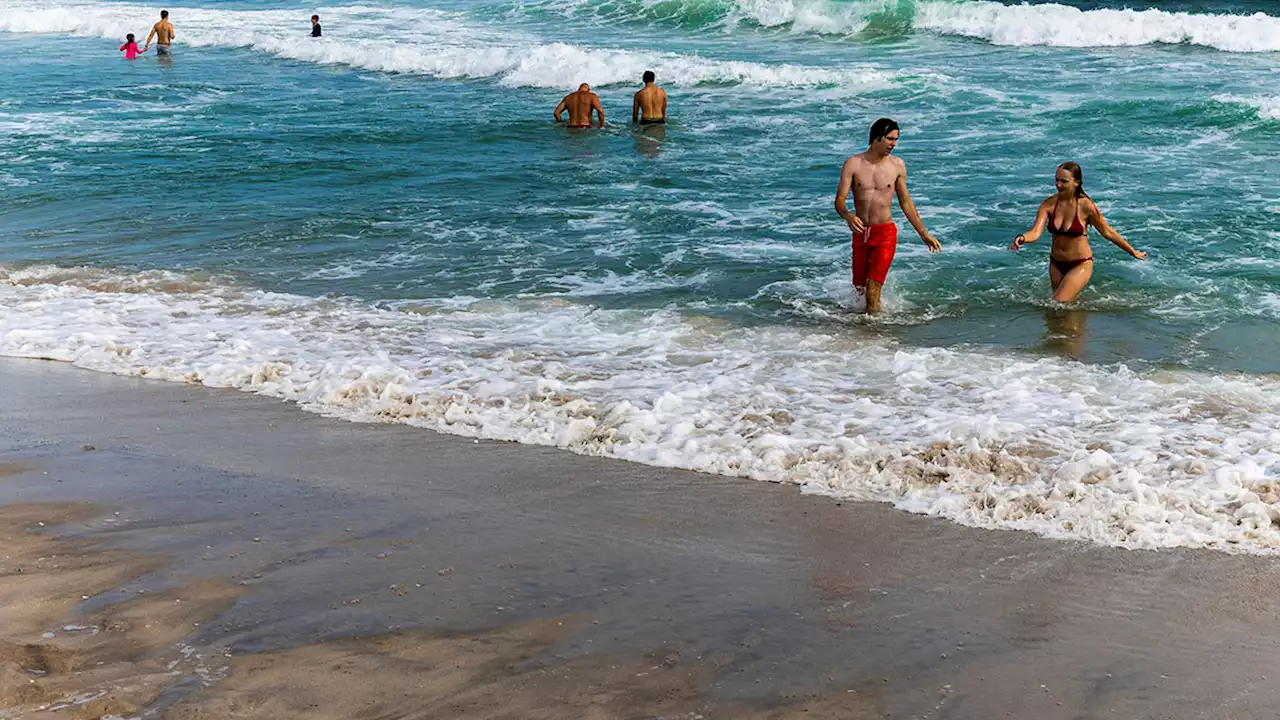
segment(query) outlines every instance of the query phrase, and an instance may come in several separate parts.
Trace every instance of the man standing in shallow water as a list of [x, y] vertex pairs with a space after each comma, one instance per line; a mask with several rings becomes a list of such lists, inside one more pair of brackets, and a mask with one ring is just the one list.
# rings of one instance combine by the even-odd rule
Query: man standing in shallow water
[[632, 123], [638, 122], [642, 125], [666, 124], [667, 94], [655, 85], [655, 73], [651, 70], [645, 72], [642, 77], [645, 86], [633, 96], [633, 106]]
[[[853, 284], [859, 293], [865, 293], [867, 313], [878, 313], [881, 308], [881, 292], [896, 250], [897, 227], [892, 218], [892, 205], [895, 192], [903, 213], [931, 252], [940, 252], [940, 244], [926, 229], [907, 190], [905, 162], [891, 155], [900, 136], [898, 123], [883, 117], [871, 125], [868, 150], [849, 157], [842, 167], [834, 207], [852, 231], [852, 266]], [[852, 188], [856, 214], [849, 211], [845, 202]]]
[[152, 36], [156, 38], [156, 57], [169, 57], [172, 40], [176, 35], [172, 24], [168, 19], [170, 13], [166, 10], [162, 10], [160, 14], [161, 19], [153, 27], [147, 38], [144, 50], [150, 48]]
[[597, 112], [599, 119], [599, 127], [603, 129], [605, 122], [605, 115], [597, 94], [593, 93], [587, 83], [582, 83], [577, 91], [564, 97], [556, 107], [554, 111], [554, 116], [557, 123], [561, 122], [561, 113], [567, 110], [568, 114], [568, 127], [580, 129], [591, 128], [592, 111]]

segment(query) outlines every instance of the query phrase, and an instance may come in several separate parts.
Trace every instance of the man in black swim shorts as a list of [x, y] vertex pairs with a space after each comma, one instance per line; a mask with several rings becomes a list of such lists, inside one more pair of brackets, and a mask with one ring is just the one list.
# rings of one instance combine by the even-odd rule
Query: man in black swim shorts
[[666, 124], [667, 93], [655, 85], [655, 73], [650, 70], [643, 74], [644, 87], [633, 96], [633, 122], [638, 122], [642, 125]]

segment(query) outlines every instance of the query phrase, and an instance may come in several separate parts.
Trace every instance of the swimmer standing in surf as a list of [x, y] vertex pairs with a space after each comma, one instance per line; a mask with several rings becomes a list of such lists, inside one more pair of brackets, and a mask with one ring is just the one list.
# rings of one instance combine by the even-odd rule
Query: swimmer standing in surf
[[[842, 167], [835, 199], [835, 208], [852, 232], [852, 281], [855, 288], [866, 296], [866, 312], [875, 314], [881, 310], [881, 292], [896, 251], [897, 227], [892, 218], [893, 197], [896, 193], [901, 210], [931, 252], [940, 252], [940, 244], [926, 229], [909, 194], [906, 183], [907, 172], [904, 161], [891, 155], [900, 137], [899, 125], [891, 119], [881, 118], [872, 125], [869, 134], [869, 147], [865, 152], [849, 157]], [[852, 189], [855, 212], [849, 210], [845, 202]]]
[[644, 71], [642, 78], [644, 85], [633, 97], [632, 123], [638, 122], [642, 125], [666, 124], [667, 96], [665, 91], [655, 85], [656, 76], [652, 70]]
[[1074, 302], [1091, 279], [1094, 258], [1087, 237], [1087, 226], [1092, 225], [1106, 238], [1136, 259], [1144, 260], [1147, 253], [1137, 251], [1107, 223], [1097, 206], [1084, 190], [1082, 169], [1076, 162], [1065, 162], [1056, 168], [1055, 179], [1057, 193], [1040, 202], [1032, 229], [1016, 236], [1009, 249], [1017, 251], [1025, 245], [1037, 241], [1045, 229], [1052, 237], [1049, 265], [1050, 280], [1054, 300], [1060, 302]]
[[143, 52], [150, 48], [152, 38], [156, 38], [156, 57], [170, 57], [171, 44], [176, 34], [174, 27], [168, 19], [170, 13], [166, 10], [161, 10], [160, 19], [153, 27], [147, 38]]
[[145, 51], [141, 50], [137, 46], [134, 33], [127, 34], [125, 43], [118, 49], [126, 53], [126, 59], [132, 60]]
[[604, 128], [605, 120], [605, 114], [601, 105], [598, 95], [591, 91], [589, 84], [584, 83], [579, 86], [577, 91], [564, 97], [556, 107], [554, 113], [556, 123], [561, 123], [561, 113], [568, 111], [568, 127], [572, 129], [584, 129], [592, 127], [591, 120], [593, 111], [598, 114], [600, 128]]

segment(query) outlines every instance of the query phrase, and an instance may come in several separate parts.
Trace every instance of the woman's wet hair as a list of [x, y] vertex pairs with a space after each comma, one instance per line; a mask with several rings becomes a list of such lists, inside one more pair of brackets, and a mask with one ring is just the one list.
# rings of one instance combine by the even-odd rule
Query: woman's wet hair
[[1083, 186], [1083, 173], [1080, 165], [1072, 161], [1061, 163], [1057, 168], [1070, 172], [1077, 183], [1077, 187], [1075, 193], [1076, 198], [1083, 197], [1088, 198], [1089, 196]]
[[135, 42], [135, 35], [132, 33], [128, 33], [126, 36], [126, 41], [129, 42]]
[[899, 126], [894, 120], [886, 118], [881, 118], [874, 122], [870, 129], [869, 138], [869, 142], [873, 143], [894, 131], [900, 130]]

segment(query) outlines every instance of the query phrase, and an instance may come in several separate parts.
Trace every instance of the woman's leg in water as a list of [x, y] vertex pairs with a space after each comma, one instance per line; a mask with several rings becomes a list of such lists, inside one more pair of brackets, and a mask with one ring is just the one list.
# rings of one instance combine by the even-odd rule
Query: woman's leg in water
[[1056, 293], [1056, 292], [1062, 281], [1063, 275], [1051, 261], [1049, 264], [1049, 273], [1051, 284], [1051, 292]]
[[1061, 273], [1056, 267], [1050, 266], [1051, 285], [1054, 291], [1053, 299], [1058, 302], [1073, 302], [1087, 285], [1091, 278], [1093, 267], [1093, 261], [1089, 260], [1077, 265], [1065, 274]]

